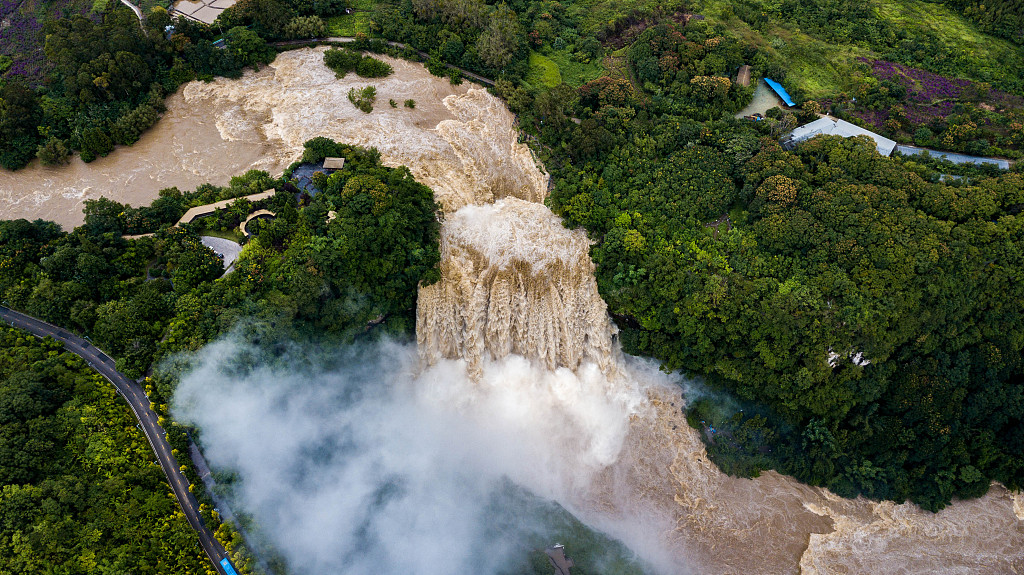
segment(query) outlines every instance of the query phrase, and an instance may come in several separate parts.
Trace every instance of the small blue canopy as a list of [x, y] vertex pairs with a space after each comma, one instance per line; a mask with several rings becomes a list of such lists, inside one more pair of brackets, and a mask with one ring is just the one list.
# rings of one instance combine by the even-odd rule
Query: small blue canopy
[[769, 87], [785, 102], [787, 106], [794, 107], [795, 103], [782, 85], [772, 79], [764, 78]]

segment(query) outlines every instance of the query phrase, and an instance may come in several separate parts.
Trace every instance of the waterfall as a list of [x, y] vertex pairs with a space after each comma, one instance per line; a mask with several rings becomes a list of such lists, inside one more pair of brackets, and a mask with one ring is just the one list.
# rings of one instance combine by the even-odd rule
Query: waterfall
[[[492, 462], [502, 474], [541, 495], [556, 499], [586, 522], [618, 537], [665, 572], [770, 573], [907, 572], [1007, 573], [1024, 567], [1024, 505], [1020, 496], [997, 486], [984, 498], [956, 502], [936, 515], [911, 505], [845, 499], [770, 471], [753, 480], [724, 476], [708, 458], [697, 431], [686, 425], [678, 378], [659, 373], [653, 362], [620, 356], [614, 326], [598, 293], [585, 232], [567, 229], [543, 204], [548, 180], [518, 136], [513, 115], [485, 90], [432, 77], [418, 64], [390, 59], [395, 75], [374, 81], [381, 99], [417, 99], [416, 110], [384, 108], [365, 115], [347, 102], [347, 90], [369, 82], [354, 76], [339, 80], [322, 63], [322, 48], [283, 52], [272, 65], [238, 79], [188, 84], [182, 98], [198, 120], [212, 116], [225, 141], [259, 134], [272, 164], [287, 165], [301, 152], [303, 142], [318, 135], [379, 150], [386, 165], [406, 165], [417, 179], [432, 188], [443, 211], [441, 281], [420, 290], [417, 314], [418, 366], [398, 397], [410, 399], [406, 412], [383, 406], [354, 429], [438, 411], [437, 426], [454, 419], [464, 423], [437, 451], [437, 457], [453, 457], [448, 446], [497, 434], [473, 455]], [[203, 426], [207, 433], [232, 410], [244, 410], [253, 393], [247, 387], [212, 402]], [[197, 401], [209, 401], [212, 387], [226, 385], [215, 369], [191, 382]], [[223, 431], [241, 445], [250, 440], [246, 422], [264, 420], [241, 413]], [[316, 444], [322, 426], [305, 426], [306, 412], [298, 409], [294, 420]], [[390, 444], [395, 450], [422, 437], [412, 434]], [[265, 469], [254, 465], [249, 482], [263, 481]], [[277, 396], [266, 402], [268, 417], [279, 411]], [[266, 378], [270, 388], [289, 374], [270, 373]], [[435, 453], [429, 458], [393, 458], [429, 466]], [[261, 442], [252, 446], [254, 458], [267, 450]], [[268, 488], [267, 501], [277, 501], [281, 494]], [[383, 442], [395, 431], [387, 426], [379, 435]], [[388, 459], [388, 447], [369, 455]], [[304, 381], [295, 383], [296, 394], [307, 388]], [[424, 498], [438, 481], [424, 485]], [[298, 546], [304, 538], [283, 541]], [[311, 523], [309, 533], [323, 531]]]
[[538, 362], [551, 371], [562, 366], [576, 371], [584, 361], [594, 362], [607, 374], [613, 367], [615, 327], [609, 319], [605, 305], [598, 292], [584, 232], [564, 229], [559, 219], [543, 205], [510, 197], [485, 206], [466, 206], [444, 220], [441, 236], [441, 282], [420, 289], [417, 313], [417, 339], [421, 356], [431, 365], [441, 358], [466, 359], [472, 376], [480, 377], [482, 362], [516, 354]]

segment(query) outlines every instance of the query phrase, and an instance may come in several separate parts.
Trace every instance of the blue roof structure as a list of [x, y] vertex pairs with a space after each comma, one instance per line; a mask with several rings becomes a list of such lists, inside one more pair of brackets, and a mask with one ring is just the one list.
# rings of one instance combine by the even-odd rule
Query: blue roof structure
[[768, 78], [764, 78], [765, 81], [772, 90], [784, 101], [786, 105], [792, 107], [796, 105], [786, 90], [780, 83]]

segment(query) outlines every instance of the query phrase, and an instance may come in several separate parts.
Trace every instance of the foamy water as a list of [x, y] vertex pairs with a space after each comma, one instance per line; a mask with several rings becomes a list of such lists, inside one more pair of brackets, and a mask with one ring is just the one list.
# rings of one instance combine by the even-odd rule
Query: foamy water
[[[563, 417], [578, 439], [546, 462], [549, 471], [521, 470], [520, 480], [556, 497], [585, 520], [617, 536], [668, 572], [749, 573], [1004, 573], [1024, 571], [1024, 502], [998, 486], [982, 499], [956, 503], [936, 515], [913, 506], [844, 499], [771, 472], [752, 480], [725, 477], [709, 460], [696, 432], [686, 425], [679, 391], [647, 368], [619, 358], [605, 304], [597, 294], [585, 233], [566, 230], [542, 203], [548, 179], [517, 139], [513, 116], [492, 96], [467, 84], [455, 88], [411, 63], [389, 60], [397, 72], [385, 80], [365, 80], [352, 75], [340, 82], [322, 65], [321, 50], [305, 49], [282, 53], [273, 65], [239, 79], [189, 84], [169, 102], [169, 114], [136, 146], [89, 165], [0, 173], [0, 217], [49, 217], [63, 223], [77, 223], [82, 199], [107, 194], [120, 201], [146, 203], [171, 182], [185, 189], [208, 179], [217, 184], [253, 165], [275, 172], [297, 159], [304, 141], [317, 135], [380, 149], [385, 164], [408, 166], [417, 178], [433, 188], [444, 209], [442, 281], [420, 293], [419, 353], [431, 366], [420, 379], [428, 386], [431, 373], [465, 370], [474, 376], [433, 390], [453, 403], [466, 402], [482, 418], [493, 397], [544, 397], [544, 419]], [[359, 112], [347, 101], [348, 88], [376, 84], [379, 102], [371, 115]], [[544, 482], [581, 466], [588, 472], [568, 485]], [[388, 99], [416, 99], [416, 110], [389, 108]], [[544, 440], [524, 433], [524, 445]], [[502, 400], [503, 411], [518, 403]]]

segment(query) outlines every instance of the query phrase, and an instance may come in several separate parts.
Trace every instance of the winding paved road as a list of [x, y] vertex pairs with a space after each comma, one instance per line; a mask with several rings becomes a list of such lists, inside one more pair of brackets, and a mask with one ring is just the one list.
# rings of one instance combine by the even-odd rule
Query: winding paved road
[[122, 397], [127, 401], [154, 451], [176, 498], [190, 525], [198, 533], [200, 543], [220, 575], [227, 575], [219, 561], [229, 556], [201, 519], [198, 502], [188, 489], [189, 483], [183, 475], [167, 441], [165, 432], [158, 422], [158, 417], [150, 408], [150, 400], [138, 382], [129, 378], [116, 370], [114, 360], [84, 339], [63, 329], [5, 307], [0, 306], [0, 320], [27, 331], [38, 337], [51, 337], [62, 342], [67, 350], [80, 356], [94, 369], [111, 382]]
[[140, 27], [144, 27], [143, 23], [144, 21], [143, 15], [140, 8], [132, 3], [128, 0], [120, 0], [122, 4], [123, 4], [129, 8], [134, 12], [138, 19], [140, 23]]

